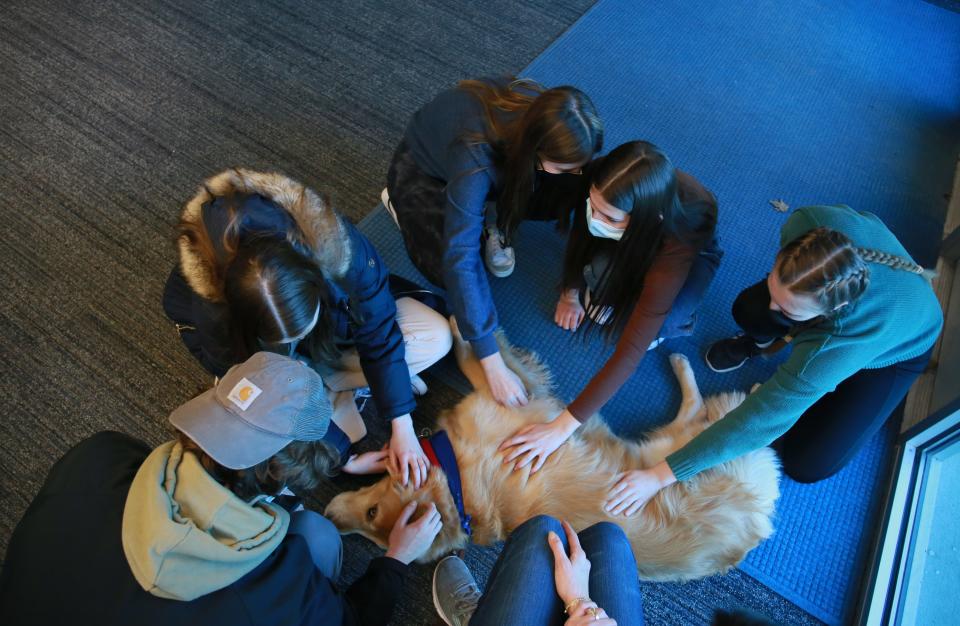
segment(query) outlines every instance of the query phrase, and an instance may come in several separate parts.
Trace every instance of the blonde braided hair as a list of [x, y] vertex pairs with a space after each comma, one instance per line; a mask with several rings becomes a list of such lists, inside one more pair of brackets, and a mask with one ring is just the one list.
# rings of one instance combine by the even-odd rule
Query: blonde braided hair
[[925, 268], [906, 258], [878, 250], [858, 247], [856, 250], [860, 257], [865, 261], [887, 266], [893, 269], [906, 271], [920, 275], [930, 280], [936, 276], [936, 272]]
[[846, 303], [854, 303], [866, 290], [871, 280], [867, 262], [879, 264], [931, 278], [933, 273], [908, 259], [878, 250], [856, 247], [849, 238], [840, 232], [821, 227], [812, 230], [785, 245], [778, 254], [773, 268], [780, 282], [792, 292], [812, 297], [824, 313], [832, 311]]

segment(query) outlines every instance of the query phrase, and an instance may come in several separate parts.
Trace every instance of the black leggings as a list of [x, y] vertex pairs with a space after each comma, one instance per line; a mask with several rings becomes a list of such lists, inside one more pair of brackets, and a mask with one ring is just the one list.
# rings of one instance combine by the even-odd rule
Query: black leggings
[[444, 225], [447, 202], [445, 181], [431, 177], [421, 170], [404, 140], [396, 149], [388, 171], [387, 188], [409, 258], [424, 277], [438, 287], [444, 288], [442, 260], [445, 248]]
[[[926, 367], [931, 357], [932, 348], [920, 356], [882, 368], [861, 370], [840, 383], [833, 392], [827, 393], [805, 412], [789, 431], [772, 445], [778, 450], [786, 474], [798, 482], [810, 483], [825, 479], [839, 471], [880, 428], [904, 399], [913, 383]], [[739, 326], [759, 343], [783, 336], [790, 326], [785, 319], [769, 309], [770, 296], [765, 279], [741, 292], [733, 304], [733, 317]]]

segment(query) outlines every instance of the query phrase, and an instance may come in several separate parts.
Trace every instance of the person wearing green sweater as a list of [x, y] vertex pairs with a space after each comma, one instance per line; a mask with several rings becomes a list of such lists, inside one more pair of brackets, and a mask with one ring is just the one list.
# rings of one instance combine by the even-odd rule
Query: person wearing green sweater
[[914, 262], [892, 232], [874, 215], [842, 206], [810, 206], [794, 211], [781, 230], [781, 248], [766, 279], [744, 290], [733, 304], [733, 317], [745, 333], [713, 344], [706, 353], [707, 365], [716, 372], [733, 371], [750, 358], [789, 342], [793, 350], [777, 371], [738, 407], [655, 467], [628, 472], [611, 490], [605, 508], [613, 514], [632, 515], [663, 487], [774, 442], [787, 475], [800, 482], [816, 482], [837, 473], [887, 420], [929, 361], [933, 346], [943, 326], [943, 316], [927, 271]]

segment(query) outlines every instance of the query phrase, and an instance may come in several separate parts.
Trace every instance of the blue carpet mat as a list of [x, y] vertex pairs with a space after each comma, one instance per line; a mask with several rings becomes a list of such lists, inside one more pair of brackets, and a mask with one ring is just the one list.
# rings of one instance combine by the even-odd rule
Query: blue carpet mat
[[[669, 341], [647, 357], [636, 374], [602, 412], [617, 433], [633, 437], [673, 417], [680, 399], [666, 357], [675, 350], [689, 355], [704, 394], [747, 387], [769, 376], [777, 362], [756, 361], [736, 372], [720, 376], [707, 370], [699, 356], [709, 341], [736, 331], [728, 310], [739, 289], [763, 277], [775, 254], [779, 228], [787, 216], [772, 209], [769, 200], [782, 198], [792, 207], [816, 203], [844, 203], [879, 214], [918, 260], [929, 265], [935, 260], [960, 139], [960, 16], [917, 0], [873, 2], [719, 2], [602, 0], [522, 73], [547, 85], [574, 84], [591, 94], [605, 122], [608, 149], [630, 139], [647, 139], [661, 146], [679, 167], [697, 176], [719, 198], [721, 243], [727, 254], [700, 316], [699, 328], [692, 338]], [[865, 554], [874, 525], [896, 427], [880, 432], [854, 461], [836, 477], [812, 486], [784, 480], [774, 536], [747, 557], [742, 569], [820, 619], [833, 624], [846, 621], [858, 595]], [[524, 224], [517, 240], [517, 271], [508, 279], [490, 279], [502, 324], [512, 342], [536, 350], [552, 368], [561, 396], [570, 401], [602, 364], [611, 349], [557, 329], [552, 322], [563, 239], [546, 224]], [[394, 225], [381, 209], [362, 225], [394, 271], [416, 278]], [[440, 375], [452, 382], [450, 364]]]

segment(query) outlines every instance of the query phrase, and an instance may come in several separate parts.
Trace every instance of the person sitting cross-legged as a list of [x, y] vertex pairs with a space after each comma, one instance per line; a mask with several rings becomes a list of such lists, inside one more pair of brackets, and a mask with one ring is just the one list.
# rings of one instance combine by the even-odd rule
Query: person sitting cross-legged
[[525, 522], [512, 532], [489, 577], [486, 592], [481, 595], [473, 577], [462, 560], [454, 556], [446, 557], [436, 567], [433, 579], [434, 604], [445, 623], [451, 626], [478, 626], [506, 624], [584, 626], [588, 624], [599, 626], [640, 626], [644, 623], [640, 587], [636, 574], [637, 568], [630, 544], [622, 529], [613, 523], [602, 522], [576, 533], [569, 524], [547, 516], [537, 516]]
[[228, 371], [218, 385], [174, 410], [169, 419], [177, 430], [176, 438], [153, 449], [138, 439], [115, 432], [101, 432], [77, 444], [55, 465], [11, 537], [0, 581], [0, 624], [116, 624], [144, 626], [242, 624], [383, 624], [389, 620], [409, 563], [424, 553], [442, 527], [435, 507], [410, 524], [413, 506], [403, 512], [390, 534], [387, 555], [372, 560], [364, 574], [342, 593], [334, 586], [340, 574], [342, 543], [334, 525], [315, 511], [288, 512], [270, 500], [287, 485], [297, 493], [312, 490], [340, 462], [335, 448], [326, 440], [332, 409], [320, 376], [303, 362], [261, 351]]

